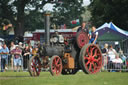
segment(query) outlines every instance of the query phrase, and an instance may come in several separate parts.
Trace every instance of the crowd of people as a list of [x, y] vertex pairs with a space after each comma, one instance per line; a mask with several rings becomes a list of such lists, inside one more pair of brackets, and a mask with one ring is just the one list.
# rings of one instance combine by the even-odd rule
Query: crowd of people
[[22, 70], [21, 69], [22, 66], [24, 70], [28, 68], [28, 65], [29, 59], [32, 55], [34, 51], [34, 50], [38, 50], [38, 45], [36, 45], [32, 47], [32, 46], [28, 44], [24, 44], [21, 42], [20, 41], [18, 45], [13, 44], [15, 43], [13, 42], [12, 41], [8, 47], [5, 43], [1, 46], [0, 47], [0, 60], [1, 68], [1, 72], [6, 72], [4, 71], [8, 70], [8, 65], [10, 64], [12, 70], [14, 70], [14, 72]]
[[104, 69], [108, 69], [106, 70], [111, 71], [113, 70], [110, 69], [116, 69], [114, 70], [113, 71], [115, 71], [116, 70], [117, 71], [122, 71], [120, 70], [124, 67], [122, 66], [126, 64], [126, 58], [128, 57], [124, 56], [123, 52], [120, 48], [117, 42], [117, 45], [115, 42], [115, 47], [114, 47], [111, 45], [105, 44], [103, 49], [102, 50], [103, 56], [104, 60], [103, 58], [104, 62]]

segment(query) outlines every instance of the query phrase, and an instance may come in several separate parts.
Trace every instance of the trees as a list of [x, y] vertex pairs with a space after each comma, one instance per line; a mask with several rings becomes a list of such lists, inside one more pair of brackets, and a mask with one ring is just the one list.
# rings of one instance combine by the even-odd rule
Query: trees
[[109, 22], [111, 21], [119, 27], [125, 30], [127, 30], [128, 24], [128, 4], [127, 6], [128, 0], [91, 0], [90, 9], [92, 16], [91, 20], [94, 25], [99, 26], [103, 24], [105, 22]]
[[55, 7], [54, 10], [53, 14], [54, 18], [57, 18], [57, 21], [55, 21], [59, 24], [66, 24], [67, 26], [68, 27], [72, 27], [70, 25], [72, 20], [80, 19], [78, 20], [82, 21], [83, 20], [81, 16], [82, 13], [85, 12], [85, 8], [82, 6], [83, 0], [59, 0], [59, 3], [57, 3], [53, 6]]
[[[31, 23], [30, 20], [34, 20], [32, 19], [34, 15], [35, 17], [33, 18], [37, 19], [35, 18], [39, 19], [41, 17], [38, 17], [39, 13], [39, 9], [40, 11], [46, 3], [51, 2], [51, 0], [46, 0], [48, 1], [44, 0], [0, 0], [0, 16], [1, 14], [0, 18], [5, 19], [6, 19], [10, 20], [13, 25], [15, 32], [15, 36], [23, 36], [24, 32], [27, 30], [31, 30], [34, 28], [31, 26], [32, 27], [31, 29], [29, 24], [33, 25], [31, 24], [35, 23], [36, 24], [35, 22]], [[33, 12], [34, 14], [31, 13]]]
[[[53, 11], [53, 16], [57, 18], [57, 19], [56, 23], [58, 24], [67, 23], [65, 24], [69, 25], [70, 21], [75, 19], [79, 19], [82, 20], [81, 16], [80, 16], [84, 10], [84, 6], [83, 8], [81, 5], [83, 1], [84, 0], [0, 0], [0, 18], [5, 19], [6, 19], [10, 20], [13, 25], [13, 26], [15, 30], [15, 36], [23, 36], [24, 32], [27, 30], [33, 30], [39, 28], [43, 28], [43, 14], [44, 10], [43, 8], [46, 3], [54, 3], [55, 5], [55, 9]], [[60, 3], [61, 2], [63, 3]]]

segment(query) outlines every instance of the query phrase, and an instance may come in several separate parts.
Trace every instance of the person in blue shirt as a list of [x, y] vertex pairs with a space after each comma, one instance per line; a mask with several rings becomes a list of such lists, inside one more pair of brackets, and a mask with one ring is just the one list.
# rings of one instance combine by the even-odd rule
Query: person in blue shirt
[[94, 26], [92, 26], [92, 28], [90, 32], [89, 33], [89, 40], [90, 38], [89, 43], [96, 44], [98, 36], [98, 32], [96, 32], [96, 27]]
[[2, 48], [1, 50], [0, 48], [1, 60], [1, 72], [4, 72], [5, 70], [5, 66], [7, 69], [8, 59], [9, 50], [8, 48], [5, 43]]

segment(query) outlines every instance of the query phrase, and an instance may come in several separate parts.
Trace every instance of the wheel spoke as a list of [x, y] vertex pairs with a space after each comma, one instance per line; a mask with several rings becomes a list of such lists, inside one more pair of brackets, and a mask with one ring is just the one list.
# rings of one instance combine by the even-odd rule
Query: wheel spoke
[[86, 52], [88, 56], [90, 56], [89, 49], [87, 49]]
[[89, 58], [85, 56], [84, 55], [84, 60], [88, 60]]
[[92, 47], [91, 50], [91, 56], [94, 56], [93, 52], [94, 54], [94, 49], [96, 49], [96, 47]]
[[85, 65], [87, 66], [90, 62], [89, 60]]
[[56, 66], [57, 62], [55, 58], [54, 61], [53, 61]]
[[92, 63], [94, 71], [95, 71], [97, 67], [96, 64]]
[[96, 60], [100, 61], [101, 59], [101, 57], [100, 57]]
[[93, 57], [97, 56], [97, 50], [98, 52], [97, 48], [94, 53]]
[[56, 64], [58, 64], [60, 60], [61, 59], [57, 58]]
[[57, 67], [59, 68], [61, 65], [62, 64], [58, 64]]
[[97, 63], [98, 63], [98, 59], [94, 59], [93, 61]]
[[89, 67], [89, 71], [93, 70], [92, 69], [92, 64], [90, 63]]

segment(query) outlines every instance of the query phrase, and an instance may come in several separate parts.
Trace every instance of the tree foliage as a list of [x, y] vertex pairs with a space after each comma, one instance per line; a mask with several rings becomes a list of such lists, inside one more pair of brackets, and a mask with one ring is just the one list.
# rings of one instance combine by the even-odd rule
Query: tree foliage
[[15, 29], [15, 35], [18, 36], [23, 36], [23, 35], [26, 30], [32, 30], [36, 29], [40, 26], [43, 26], [39, 24], [41, 24], [41, 20], [39, 19], [42, 19], [41, 15], [42, 13], [38, 11], [40, 10], [44, 10], [42, 9], [45, 4], [49, 2], [51, 2], [51, 0], [0, 0], [0, 16], [1, 14], [0, 18], [5, 19], [7, 19], [11, 21]]
[[83, 20], [81, 16], [81, 14], [85, 12], [85, 8], [82, 6], [83, 2], [83, 0], [59, 0], [60, 2], [55, 4], [54, 13], [53, 11], [54, 18], [57, 18], [57, 23], [60, 24], [66, 24], [69, 28], [71, 23], [69, 23], [73, 20], [79, 19], [81, 22]]
[[[43, 14], [44, 12], [44, 8], [43, 8], [45, 4], [50, 3], [54, 3], [54, 9], [52, 15], [53, 13], [52, 23], [54, 23], [54, 22], [59, 25], [64, 23], [68, 25], [69, 25], [70, 21], [75, 19], [79, 19], [82, 20], [81, 15], [85, 10], [84, 11], [84, 7], [82, 7], [83, 0], [0, 0], [0, 18], [2, 19], [6, 19], [10, 20], [10, 21], [13, 25], [15, 31], [15, 35], [18, 36], [23, 36], [24, 32], [27, 31], [32, 31], [32, 30], [44, 28], [44, 18]], [[55, 17], [57, 20], [56, 22], [54, 19]], [[58, 3], [61, 2], [63, 3]]]
[[91, 0], [90, 9], [92, 16], [91, 20], [94, 25], [99, 26], [106, 22], [112, 22], [118, 26], [119, 27], [125, 30], [127, 30], [128, 24], [128, 0]]

